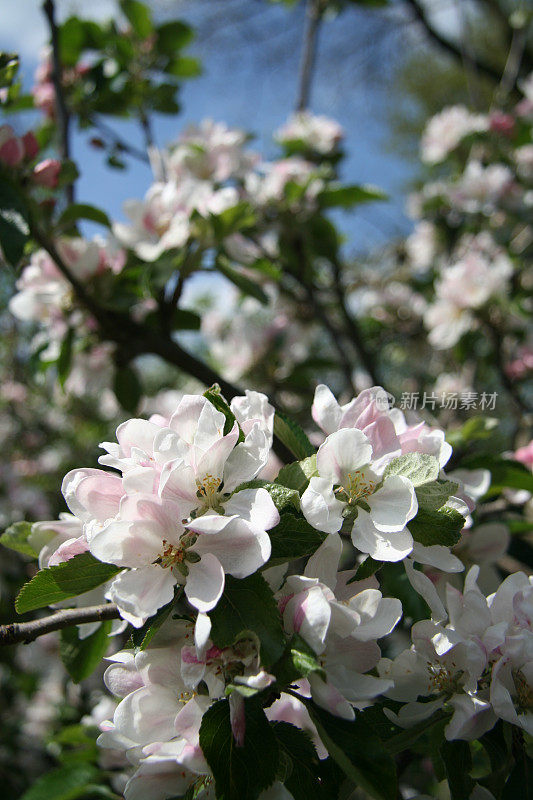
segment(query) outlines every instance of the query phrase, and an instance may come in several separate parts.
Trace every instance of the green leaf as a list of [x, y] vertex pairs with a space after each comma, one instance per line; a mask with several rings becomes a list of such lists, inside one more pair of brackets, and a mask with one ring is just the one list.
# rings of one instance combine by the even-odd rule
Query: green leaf
[[532, 800], [533, 796], [533, 760], [527, 756], [526, 751], [521, 751], [518, 755], [516, 763], [504, 787], [501, 800]]
[[252, 700], [245, 701], [245, 733], [243, 747], [238, 747], [233, 738], [230, 720], [229, 702], [221, 699], [207, 710], [202, 719], [200, 730], [200, 746], [214, 776], [216, 796], [219, 800], [256, 800], [262, 791], [270, 786], [275, 779], [279, 760], [279, 750], [277, 740], [262, 708]]
[[486, 464], [486, 468], [490, 470], [492, 477], [490, 490], [491, 492], [507, 488], [523, 489], [533, 493], [533, 473], [519, 462], [505, 459], [495, 459]]
[[59, 39], [61, 63], [65, 66], [75, 66], [79, 59], [85, 43], [85, 30], [83, 21], [74, 16], [68, 18], [59, 28]]
[[299, 461], [294, 462], [283, 467], [280, 471], [276, 479], [276, 483], [281, 484], [302, 494], [308, 486], [310, 478], [318, 475], [316, 459], [316, 454]]
[[334, 716], [305, 698], [301, 698], [308, 710], [323, 743], [331, 756], [341, 768], [349, 779], [377, 800], [396, 800], [398, 790], [395, 764], [382, 742], [369, 726], [358, 717], [352, 722]]
[[282, 513], [279, 524], [268, 532], [271, 540], [272, 547], [271, 556], [266, 566], [270, 567], [311, 555], [315, 552], [328, 535], [315, 529], [307, 522], [303, 516], [293, 514], [289, 509]]
[[13, 266], [17, 265], [21, 258], [29, 235], [29, 229], [28, 224], [29, 214], [24, 197], [5, 169], [0, 169], [0, 247], [7, 262]]
[[78, 762], [62, 766], [43, 775], [35, 781], [28, 791], [19, 800], [74, 800], [84, 794], [90, 784], [97, 781], [100, 775], [99, 771], [94, 765], [82, 762]]
[[70, 327], [69, 328], [62, 342], [57, 363], [57, 372], [60, 385], [63, 387], [65, 382], [68, 377], [70, 370], [72, 361], [74, 334], [74, 329]]
[[100, 224], [110, 229], [111, 225], [108, 215], [102, 210], [91, 205], [85, 204], [72, 204], [67, 207], [58, 220], [58, 225], [63, 228], [69, 228], [79, 220], [84, 219]]
[[217, 265], [218, 270], [244, 294], [252, 296], [264, 305], [268, 305], [269, 299], [261, 286], [253, 281], [241, 271], [232, 267], [230, 264], [219, 258]]
[[120, 5], [122, 11], [131, 25], [133, 30], [140, 38], [144, 39], [150, 36], [154, 29], [150, 11], [147, 5], [136, 0], [121, 0]]
[[168, 56], [173, 56], [180, 50], [192, 42], [194, 38], [194, 33], [191, 27], [179, 20], [175, 20], [161, 25], [156, 28], [157, 39], [156, 43], [156, 47], [159, 52]]
[[199, 314], [193, 310], [180, 308], [176, 308], [172, 317], [172, 326], [177, 329], [182, 330], [199, 330], [201, 326], [201, 318]]
[[409, 479], [415, 487], [437, 480], [440, 470], [438, 460], [433, 456], [427, 454], [416, 452], [412, 452], [394, 458], [387, 466], [383, 474], [383, 478], [393, 475], [399, 475]]
[[374, 575], [386, 562], [374, 560], [371, 556], [367, 556], [363, 562], [359, 565], [355, 574], [347, 583], [351, 583], [365, 579]]
[[472, 760], [469, 743], [465, 741], [455, 740], [457, 741], [445, 741], [440, 748], [440, 753], [445, 765], [447, 779], [450, 791], [451, 800], [465, 800], [469, 797], [476, 784], [469, 774], [472, 768]]
[[293, 665], [300, 677], [306, 678], [311, 674], [318, 673], [324, 680], [326, 676], [324, 670], [321, 666], [314, 651], [305, 641], [301, 636], [295, 635], [291, 641], [290, 646], [290, 653]]
[[13, 524], [7, 528], [0, 538], [0, 544], [22, 554], [37, 558], [39, 554], [37, 550], [28, 542], [28, 538], [31, 534], [32, 526], [31, 522], [21, 521]]
[[438, 510], [419, 509], [415, 518], [408, 523], [407, 527], [415, 540], [426, 546], [441, 545], [452, 547], [459, 541], [466, 519], [454, 509], [445, 507]]
[[[212, 405], [226, 417], [226, 422], [224, 428], [224, 435], [227, 435], [232, 429], [236, 422], [236, 418], [227, 402], [221, 393], [220, 387], [216, 383], [205, 392], [203, 396], [207, 398]], [[239, 438], [239, 442], [244, 440], [244, 434], [240, 430]]]
[[292, 453], [296, 459], [301, 460], [316, 454], [316, 450], [301, 427], [292, 419], [280, 411], [276, 411], [274, 419], [274, 434]]
[[416, 488], [416, 492], [419, 508], [430, 511], [439, 509], [446, 504], [448, 498], [456, 492], [458, 488], [458, 484], [452, 481], [442, 480], [425, 484]]
[[94, 633], [84, 639], [80, 639], [77, 625], [61, 630], [60, 651], [61, 658], [64, 665], [74, 682], [78, 683], [91, 675], [101, 663], [109, 647], [109, 634], [111, 630], [112, 621], [104, 621]]
[[48, 606], [79, 595], [92, 589], [106, 582], [119, 572], [120, 568], [114, 565], [100, 562], [87, 552], [75, 556], [71, 559], [56, 566], [40, 570], [30, 581], [23, 586], [16, 600], [15, 607], [19, 614]]
[[200, 61], [196, 58], [188, 56], [181, 56], [170, 61], [165, 69], [165, 73], [175, 77], [184, 79], [197, 77], [202, 74], [202, 69]]
[[259, 479], [255, 479], [244, 483], [238, 486], [233, 493], [234, 495], [245, 489], [249, 489], [264, 488], [270, 495], [278, 511], [289, 510], [296, 511], [300, 511], [300, 497], [297, 491], [278, 484], [265, 481]]
[[327, 800], [327, 796], [318, 778], [320, 765], [316, 751], [309, 734], [287, 722], [276, 722], [271, 725], [281, 753], [285, 755], [291, 768], [290, 772], [283, 782], [295, 800], [318, 800], [322, 798]]
[[142, 396], [142, 386], [135, 370], [130, 365], [124, 365], [116, 368], [115, 372], [113, 390], [121, 406], [127, 411], [131, 413], [135, 413]]
[[355, 205], [377, 201], [382, 201], [387, 199], [387, 194], [375, 187], [367, 186], [352, 185], [350, 186], [343, 186], [336, 188], [329, 188], [322, 192], [319, 197], [320, 204], [323, 208], [336, 207], [351, 208]]
[[168, 618], [174, 605], [175, 600], [172, 600], [170, 603], [160, 608], [154, 616], [150, 617], [142, 627], [133, 630], [130, 638], [132, 646], [137, 650], [144, 650], [161, 627]]
[[261, 664], [267, 668], [280, 658], [285, 646], [285, 641], [279, 612], [272, 592], [265, 580], [258, 572], [244, 579], [237, 579], [227, 574], [224, 592], [216, 607], [209, 614], [212, 623], [211, 638], [215, 646], [222, 648], [230, 646], [250, 633], [255, 634], [259, 640]]

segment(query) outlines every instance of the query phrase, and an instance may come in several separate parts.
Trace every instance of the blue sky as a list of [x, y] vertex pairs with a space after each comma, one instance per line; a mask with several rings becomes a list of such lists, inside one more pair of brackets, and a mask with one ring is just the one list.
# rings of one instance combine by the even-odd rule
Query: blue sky
[[[175, 139], [183, 125], [209, 117], [248, 129], [257, 135], [255, 146], [268, 156], [277, 153], [271, 139], [272, 131], [283, 122], [294, 104], [303, 20], [302, 8], [290, 11], [253, 0], [242, 0], [250, 13], [239, 24], [216, 17], [226, 0], [168, 2], [161, 0], [156, 16], [162, 19], [172, 15], [170, 10], [200, 29], [201, 34], [190, 50], [203, 62], [204, 72], [200, 78], [185, 83], [181, 95], [183, 111], [179, 117], [156, 117], [154, 127], [159, 144]], [[342, 172], [346, 181], [375, 184], [385, 189], [391, 197], [390, 202], [367, 207], [339, 218], [340, 227], [348, 234], [348, 251], [360, 251], [374, 246], [408, 229], [410, 224], [404, 214], [406, 187], [416, 173], [416, 166], [385, 150], [389, 132], [386, 112], [389, 101], [388, 80], [396, 62], [399, 38], [389, 24], [385, 39], [377, 12], [356, 12], [345, 14], [324, 24], [319, 45], [317, 73], [313, 91], [312, 111], [336, 117], [345, 128], [347, 158]], [[84, 131], [73, 136], [73, 153], [81, 169], [78, 196], [80, 201], [103, 206], [113, 218], [121, 218], [124, 199], [143, 196], [151, 180], [150, 170], [135, 162], [127, 172], [110, 172], [101, 154], [87, 145], [88, 133]], [[21, 52], [25, 85], [31, 86], [39, 52], [46, 40], [46, 29], [38, 0], [1, 0], [0, 48]], [[379, 36], [383, 37], [379, 59], [388, 53], [380, 80], [374, 80], [369, 64], [374, 56], [361, 48], [361, 42]], [[91, 0], [91, 16], [103, 18], [117, 12], [113, 0]], [[109, 119], [110, 124], [123, 136], [133, 142], [141, 144], [139, 133], [132, 123]], [[75, 11], [87, 16], [88, 4], [73, 0], [58, 0], [58, 9], [62, 18]]]

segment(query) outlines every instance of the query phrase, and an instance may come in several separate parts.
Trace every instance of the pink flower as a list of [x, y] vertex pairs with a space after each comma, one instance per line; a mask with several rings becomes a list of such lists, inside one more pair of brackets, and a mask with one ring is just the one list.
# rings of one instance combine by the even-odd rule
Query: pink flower
[[59, 177], [61, 170], [61, 162], [56, 159], [52, 159], [48, 158], [36, 165], [33, 171], [33, 180], [39, 185], [49, 188], [57, 188]]
[[515, 460], [519, 461], [527, 467], [533, 470], [533, 440], [525, 446], [520, 448], [515, 451], [514, 456]]
[[494, 111], [490, 116], [489, 120], [490, 128], [492, 131], [506, 135], [512, 134], [515, 126], [515, 121], [512, 116], [501, 111]]
[[39, 145], [33, 131], [28, 131], [22, 138], [22, 142], [24, 147], [25, 157], [29, 160], [35, 158], [39, 150]]

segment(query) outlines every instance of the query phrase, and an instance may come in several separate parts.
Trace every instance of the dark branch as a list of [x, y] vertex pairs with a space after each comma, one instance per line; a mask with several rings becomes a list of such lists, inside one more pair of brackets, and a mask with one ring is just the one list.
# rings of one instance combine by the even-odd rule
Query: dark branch
[[[55, 11], [54, 0], [44, 0], [42, 7], [48, 22], [52, 49], [52, 79], [55, 95], [55, 107], [59, 137], [59, 152], [62, 159], [67, 161], [70, 157], [70, 142], [69, 138], [70, 116], [65, 100], [63, 89], [63, 78], [58, 27], [55, 20]], [[69, 204], [74, 202], [74, 184], [69, 184], [66, 189], [67, 200]]]
[[[461, 48], [448, 39], [433, 27], [424, 10], [418, 0], [405, 0], [405, 3], [412, 9], [414, 17], [424, 28], [429, 38], [442, 49], [462, 63], [463, 55]], [[477, 56], [471, 56], [472, 65], [481, 73], [495, 82], [499, 83], [501, 76], [501, 70]]]
[[96, 128], [117, 150], [130, 156], [144, 163], [149, 164], [149, 158], [147, 153], [131, 144], [126, 141], [101, 119], [97, 117], [91, 116], [89, 122]]
[[306, 12], [306, 21], [299, 77], [299, 86], [296, 110], [301, 111], [305, 110], [309, 104], [311, 86], [316, 59], [316, 51], [318, 36], [323, 10], [323, 5], [322, 0], [308, 0]]
[[[114, 310], [102, 308], [73, 274], [62, 258], [54, 244], [32, 222], [30, 231], [36, 241], [51, 257], [61, 272], [71, 284], [78, 299], [93, 316], [99, 325], [101, 338], [118, 344], [120, 354], [126, 362], [144, 354], [154, 354], [208, 386], [218, 383], [223, 394], [229, 400], [244, 393], [240, 388], [227, 381], [209, 366], [185, 350], [163, 331], [158, 331], [136, 322], [128, 315]], [[283, 462], [288, 463], [294, 460], [292, 453], [275, 437], [272, 449]]]
[[109, 603], [104, 605], [61, 610], [49, 616], [23, 623], [13, 623], [0, 626], [0, 645], [7, 645], [21, 642], [28, 643], [45, 634], [75, 625], [116, 619], [120, 618], [117, 605]]

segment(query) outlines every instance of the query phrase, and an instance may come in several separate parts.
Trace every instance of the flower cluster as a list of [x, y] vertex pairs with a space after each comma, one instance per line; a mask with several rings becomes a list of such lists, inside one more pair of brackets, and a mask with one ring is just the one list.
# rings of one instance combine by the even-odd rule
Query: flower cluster
[[[483, 329], [488, 319], [487, 308], [493, 309], [492, 320], [497, 322], [503, 308], [510, 307], [512, 298], [519, 301], [529, 285], [531, 273], [530, 246], [532, 231], [529, 223], [531, 200], [531, 79], [522, 84], [524, 97], [510, 112], [494, 111], [486, 115], [474, 114], [461, 106], [448, 107], [428, 122], [421, 143], [421, 158], [428, 164], [444, 164], [447, 171], [435, 181], [426, 183], [420, 192], [410, 198], [410, 212], [417, 220], [415, 229], [406, 242], [406, 253], [415, 277], [432, 270], [434, 295], [423, 316], [432, 348], [443, 349], [453, 347], [467, 332]], [[526, 327], [523, 316], [515, 313], [513, 323], [517, 331]]]
[[394, 688], [386, 693], [390, 698], [406, 703], [393, 718], [401, 725], [407, 727], [426, 718], [448, 703], [453, 713], [445, 731], [447, 739], [476, 739], [493, 727], [499, 717], [531, 734], [533, 730], [532, 688], [533, 684], [533, 633], [532, 620], [533, 580], [521, 572], [509, 575], [492, 595], [485, 597], [476, 584], [480, 567], [475, 566], [467, 573], [463, 594], [451, 586], [447, 587], [448, 622], [437, 622], [426, 620], [416, 623], [412, 630], [412, 646], [392, 660], [383, 658], [378, 667], [380, 676], [394, 680]]

